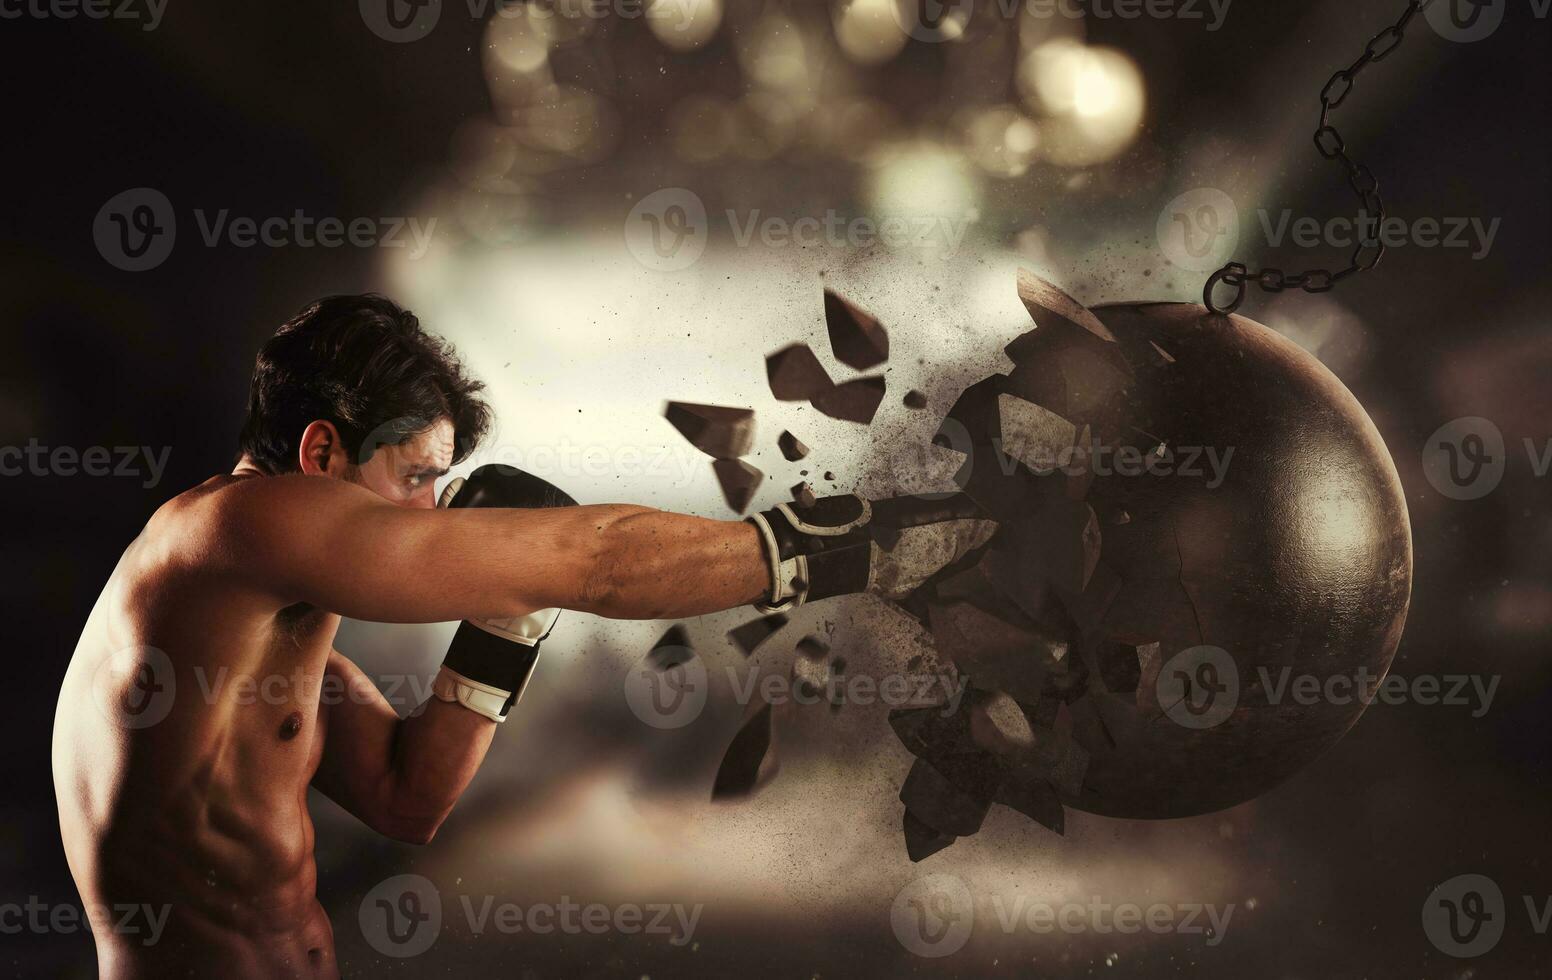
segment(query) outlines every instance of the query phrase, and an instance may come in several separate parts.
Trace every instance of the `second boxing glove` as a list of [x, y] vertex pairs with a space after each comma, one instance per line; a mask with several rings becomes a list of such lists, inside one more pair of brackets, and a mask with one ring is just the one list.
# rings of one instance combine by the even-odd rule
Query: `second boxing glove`
[[[433, 685], [433, 692], [440, 700], [458, 703], [494, 721], [502, 722], [520, 698], [537, 663], [541, 642], [549, 635], [561, 611], [549, 608], [502, 620], [472, 620], [461, 622]], [[541, 478], [509, 466], [494, 464], [479, 467], [465, 480], [453, 480], [443, 492], [439, 506], [454, 508], [473, 507], [537, 507], [576, 506], [576, 500]]]

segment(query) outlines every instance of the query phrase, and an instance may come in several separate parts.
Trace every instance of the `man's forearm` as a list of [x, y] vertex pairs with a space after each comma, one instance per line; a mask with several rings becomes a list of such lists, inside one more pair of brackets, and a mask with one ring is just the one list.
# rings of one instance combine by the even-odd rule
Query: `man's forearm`
[[654, 510], [639, 510], [614, 520], [601, 530], [598, 578], [580, 610], [611, 618], [634, 619], [682, 618], [723, 610], [758, 601], [770, 592], [770, 575], [757, 530], [743, 521], [720, 521]]
[[459, 706], [432, 698], [415, 714], [399, 722], [394, 733], [392, 797], [388, 804], [384, 831], [397, 838], [422, 843], [429, 840], [477, 772], [491, 744], [497, 723]]

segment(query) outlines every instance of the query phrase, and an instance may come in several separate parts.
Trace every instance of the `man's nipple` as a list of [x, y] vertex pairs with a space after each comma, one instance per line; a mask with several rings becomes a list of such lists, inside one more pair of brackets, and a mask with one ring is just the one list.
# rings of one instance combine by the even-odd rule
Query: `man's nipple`
[[289, 741], [295, 738], [300, 732], [303, 726], [303, 717], [300, 711], [294, 711], [285, 718], [280, 727], [279, 736], [283, 741]]

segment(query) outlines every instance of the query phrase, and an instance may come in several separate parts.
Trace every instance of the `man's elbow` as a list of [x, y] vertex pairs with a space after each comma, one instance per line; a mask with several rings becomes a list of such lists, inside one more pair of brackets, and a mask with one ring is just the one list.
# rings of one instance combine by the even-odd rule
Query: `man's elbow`
[[401, 813], [386, 813], [371, 822], [372, 829], [394, 841], [415, 845], [427, 845], [433, 840], [448, 814], [444, 813], [434, 815]]
[[392, 840], [402, 843], [414, 845], [427, 845], [433, 840], [440, 826], [440, 822], [393, 822], [377, 827], [378, 832]]

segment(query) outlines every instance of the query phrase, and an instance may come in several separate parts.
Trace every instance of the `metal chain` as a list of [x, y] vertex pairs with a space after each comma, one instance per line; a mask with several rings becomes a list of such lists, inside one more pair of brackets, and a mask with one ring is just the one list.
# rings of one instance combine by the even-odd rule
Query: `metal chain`
[[[1352, 65], [1335, 73], [1322, 90], [1320, 123], [1313, 140], [1323, 157], [1339, 162], [1347, 171], [1349, 184], [1362, 203], [1363, 210], [1370, 218], [1373, 237], [1361, 238], [1346, 268], [1334, 273], [1322, 268], [1286, 275], [1281, 269], [1269, 267], [1253, 273], [1244, 264], [1231, 262], [1213, 274], [1204, 287], [1204, 305], [1215, 314], [1233, 313], [1244, 300], [1248, 283], [1254, 282], [1265, 292], [1274, 293], [1289, 289], [1301, 289], [1310, 293], [1328, 292], [1338, 283], [1358, 273], [1377, 267], [1387, 249], [1379, 237], [1379, 230], [1386, 216], [1379, 190], [1379, 182], [1367, 166], [1357, 163], [1347, 154], [1345, 141], [1330, 121], [1331, 112], [1342, 104], [1352, 90], [1357, 75], [1370, 64], [1381, 61], [1399, 47], [1409, 22], [1433, 0], [1411, 0], [1397, 23], [1375, 35], [1368, 43], [1364, 52]], [[1222, 305], [1215, 302], [1214, 293], [1219, 283], [1237, 288], [1232, 302]]]

